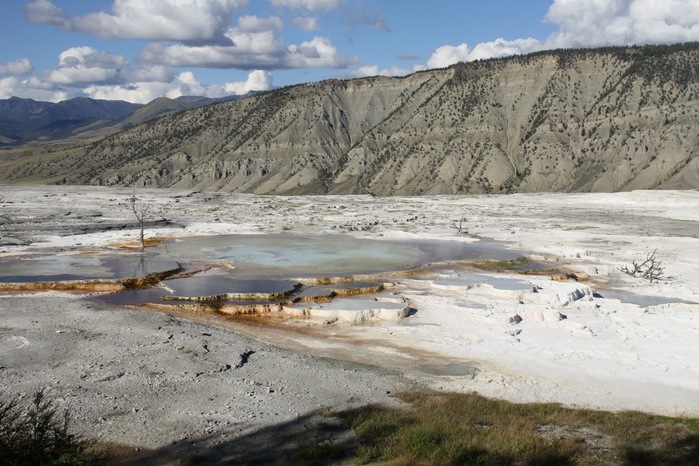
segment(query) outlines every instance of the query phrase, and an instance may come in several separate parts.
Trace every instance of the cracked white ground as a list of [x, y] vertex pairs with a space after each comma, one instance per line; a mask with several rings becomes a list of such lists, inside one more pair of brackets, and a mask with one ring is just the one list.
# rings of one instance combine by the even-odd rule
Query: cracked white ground
[[[699, 415], [699, 278], [699, 191], [642, 191], [608, 194], [522, 194], [506, 196], [454, 196], [375, 198], [364, 196], [276, 197], [164, 190], [138, 190], [137, 195], [158, 208], [158, 214], [176, 225], [146, 230], [147, 236], [256, 233], [339, 233], [378, 239], [425, 238], [470, 242], [480, 238], [497, 240], [528, 257], [589, 275], [590, 281], [553, 281], [549, 277], [449, 268], [422, 277], [396, 278], [394, 289], [418, 311], [403, 319], [324, 324], [296, 317], [280, 325], [241, 325], [202, 315], [174, 318], [161, 313], [97, 305], [68, 293], [6, 294], [0, 298], [0, 389], [25, 393], [46, 384], [68, 403], [78, 401], [81, 421], [105, 440], [154, 447], [188, 436], [227, 432], [235, 435], [326, 406], [391, 401], [386, 392], [418, 384], [446, 390], [470, 391], [515, 401], [555, 401], [568, 405], [617, 410], [631, 409], [673, 415]], [[16, 219], [12, 227], [26, 244], [0, 246], [4, 258], [32, 251], [55, 252], [92, 251], [138, 237], [137, 229], [117, 227], [132, 221], [128, 203], [132, 189], [86, 187], [8, 186], [2, 188], [2, 208]], [[621, 269], [655, 250], [663, 268], [663, 279], [653, 282], [624, 274]], [[232, 369], [246, 351], [255, 351], [244, 366]], [[453, 221], [462, 219], [467, 234], [458, 234]]]

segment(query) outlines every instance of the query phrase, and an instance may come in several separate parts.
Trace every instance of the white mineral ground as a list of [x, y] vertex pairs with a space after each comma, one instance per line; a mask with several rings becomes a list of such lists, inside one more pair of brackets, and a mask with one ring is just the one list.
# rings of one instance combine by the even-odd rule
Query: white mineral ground
[[[354, 323], [346, 318], [320, 320], [297, 317], [255, 320], [255, 326], [202, 314], [186, 316], [100, 305], [70, 293], [7, 294], [0, 297], [0, 389], [12, 393], [27, 393], [44, 386], [61, 402], [75, 410], [78, 428], [101, 440], [168, 452], [227, 445], [234, 459], [236, 447], [272, 441], [263, 435], [282, 437], [295, 429], [307, 429], [321, 409], [394, 402], [390, 393], [415, 386], [469, 392], [515, 401], [559, 402], [563, 405], [699, 416], [699, 191], [642, 191], [608, 194], [522, 194], [506, 196], [453, 196], [382, 198], [363, 196], [272, 197], [165, 190], [139, 190], [137, 194], [175, 225], [146, 229], [147, 237], [250, 233], [340, 233], [376, 239], [425, 238], [473, 242], [482, 237], [505, 242], [508, 248], [561, 269], [588, 274], [590, 281], [554, 281], [547, 277], [450, 268], [423, 277], [394, 278], [395, 286], [380, 296], [407, 299], [416, 312], [406, 318]], [[117, 242], [132, 241], [138, 237], [128, 204], [132, 189], [84, 187], [2, 187], [2, 209], [16, 219], [12, 228], [26, 244], [0, 246], [2, 257], [32, 252], [100, 251]], [[663, 266], [663, 277], [655, 283], [623, 273], [621, 269], [655, 251]], [[462, 218], [466, 234], [457, 234], [453, 221]]]

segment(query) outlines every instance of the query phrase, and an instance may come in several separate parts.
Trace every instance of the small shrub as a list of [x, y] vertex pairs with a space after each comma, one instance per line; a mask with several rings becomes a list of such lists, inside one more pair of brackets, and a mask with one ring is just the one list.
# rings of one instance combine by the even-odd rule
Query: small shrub
[[9, 398], [3, 396], [0, 400], [0, 464], [11, 466], [36, 465], [69, 465], [84, 466], [100, 464], [104, 461], [102, 455], [90, 450], [94, 443], [70, 431], [70, 415], [67, 410], [60, 413], [52, 400], [47, 399], [43, 389], [35, 392], [27, 407], [22, 405], [19, 397]]
[[620, 270], [629, 275], [635, 277], [641, 277], [650, 281], [650, 282], [657, 281], [663, 277], [664, 269], [662, 266], [662, 262], [656, 258], [657, 249], [651, 253], [647, 254], [646, 259], [640, 262], [633, 261], [631, 266], [625, 266]]

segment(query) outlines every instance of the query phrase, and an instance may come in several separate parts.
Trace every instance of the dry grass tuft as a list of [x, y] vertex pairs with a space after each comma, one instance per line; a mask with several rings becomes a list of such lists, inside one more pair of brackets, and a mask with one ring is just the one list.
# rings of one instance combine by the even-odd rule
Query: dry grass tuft
[[408, 392], [397, 395], [400, 399], [410, 404], [410, 408], [400, 409], [369, 406], [337, 413], [359, 436], [361, 445], [356, 454], [356, 462], [360, 464], [379, 462], [398, 465], [503, 464], [561, 465], [568, 464], [699, 464], [699, 419], [672, 418], [633, 412], [614, 413], [590, 410], [565, 408], [557, 404], [518, 404], [485, 398], [476, 394]]

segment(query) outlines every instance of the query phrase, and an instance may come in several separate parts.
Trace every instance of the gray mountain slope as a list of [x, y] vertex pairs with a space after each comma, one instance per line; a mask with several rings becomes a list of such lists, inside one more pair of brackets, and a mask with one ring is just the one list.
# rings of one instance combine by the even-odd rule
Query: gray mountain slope
[[160, 118], [88, 145], [27, 150], [23, 155], [0, 158], [0, 182], [50, 182], [183, 188], [267, 194], [370, 193], [378, 195], [568, 191], [609, 191], [664, 188], [687, 189], [699, 186], [699, 43], [677, 45], [557, 51], [456, 65], [445, 69], [425, 71], [402, 78], [375, 77], [343, 81], [333, 80], [279, 89], [240, 100], [203, 107]]

